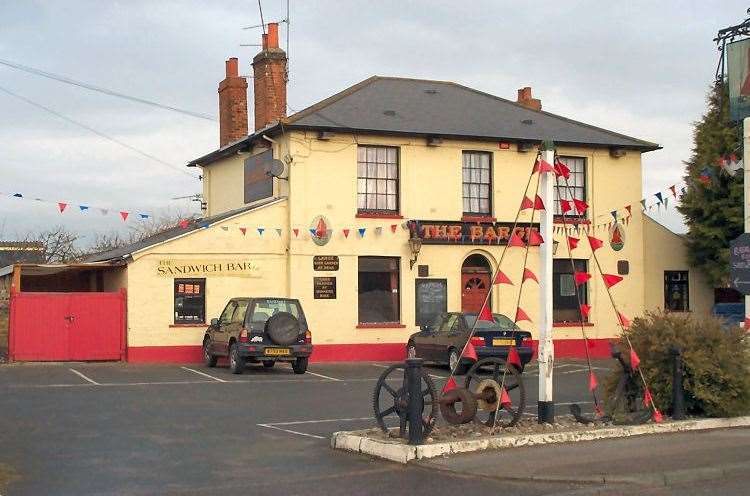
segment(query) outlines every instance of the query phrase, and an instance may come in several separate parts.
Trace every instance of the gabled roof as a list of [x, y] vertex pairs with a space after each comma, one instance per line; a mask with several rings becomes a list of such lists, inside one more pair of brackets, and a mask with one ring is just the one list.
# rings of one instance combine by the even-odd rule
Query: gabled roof
[[187, 166], [202, 166], [240, 151], [245, 151], [264, 135], [274, 136], [287, 129], [316, 130], [462, 139], [523, 141], [538, 142], [551, 138], [557, 144], [628, 148], [644, 152], [660, 149], [659, 145], [546, 112], [533, 110], [511, 101], [452, 82], [379, 76], [373, 76], [278, 122], [274, 122], [243, 139], [233, 142], [190, 162]]
[[158, 244], [163, 243], [201, 229], [207, 228], [214, 224], [244, 213], [264, 207], [283, 200], [283, 198], [269, 198], [253, 204], [219, 214], [215, 216], [205, 218], [190, 220], [187, 226], [183, 228], [178, 226], [168, 229], [134, 243], [128, 245], [92, 255], [85, 259], [86, 263], [108, 261], [113, 262], [122, 260], [137, 252]]
[[285, 127], [359, 131], [443, 137], [540, 141], [551, 138], [555, 143], [622, 147], [646, 151], [658, 149], [659, 145], [559, 116], [548, 112], [532, 110], [514, 102], [452, 82], [374, 76], [291, 116], [284, 123]]

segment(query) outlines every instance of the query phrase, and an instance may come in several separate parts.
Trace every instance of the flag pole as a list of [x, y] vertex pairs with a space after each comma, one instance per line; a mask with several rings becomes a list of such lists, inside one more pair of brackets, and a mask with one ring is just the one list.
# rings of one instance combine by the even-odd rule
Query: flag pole
[[[538, 416], [538, 423], [554, 423], [553, 379], [554, 349], [552, 338], [553, 282], [553, 240], [554, 188], [555, 174], [540, 174], [539, 195], [546, 206], [546, 210], [540, 211], [540, 233], [544, 241], [540, 246], [540, 277], [539, 284], [540, 304], [538, 362], [539, 377]], [[543, 142], [541, 146], [543, 160], [549, 164], [554, 164], [554, 142], [549, 138]]]
[[[744, 233], [750, 233], [750, 213], [749, 209], [750, 197], [750, 177], [748, 173], [750, 169], [750, 117], [743, 118], [743, 165], [744, 183], [743, 187], [744, 193], [744, 204], [743, 208], [744, 220]], [[744, 328], [746, 332], [750, 328], [750, 295], [744, 295]]]

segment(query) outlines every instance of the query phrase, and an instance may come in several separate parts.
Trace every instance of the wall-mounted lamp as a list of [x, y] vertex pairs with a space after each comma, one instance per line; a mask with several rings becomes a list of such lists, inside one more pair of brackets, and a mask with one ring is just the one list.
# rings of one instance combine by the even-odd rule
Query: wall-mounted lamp
[[557, 251], [558, 247], [560, 243], [559, 241], [555, 240], [553, 240], [553, 247], [552, 252], [553, 250], [553, 255], [555, 255]]
[[414, 265], [416, 262], [422, 246], [422, 239], [415, 234], [413, 234], [408, 241], [410, 250], [412, 254], [412, 258], [410, 261], [410, 270], [412, 270]]

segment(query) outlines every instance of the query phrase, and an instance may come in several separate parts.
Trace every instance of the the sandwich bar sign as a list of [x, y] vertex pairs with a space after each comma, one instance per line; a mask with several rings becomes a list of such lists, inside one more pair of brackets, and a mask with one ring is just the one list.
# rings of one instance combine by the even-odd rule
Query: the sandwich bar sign
[[507, 244], [513, 230], [524, 242], [528, 242], [528, 235], [531, 230], [539, 231], [539, 223], [520, 223], [514, 228], [512, 222], [491, 222], [484, 223], [478, 222], [424, 221], [420, 220], [410, 221], [409, 225], [412, 234], [420, 238], [424, 244], [494, 244], [503, 245]]
[[256, 262], [242, 259], [232, 260], [184, 260], [164, 259], [158, 261], [156, 267], [157, 275], [168, 277], [214, 277], [218, 276], [231, 277], [261, 277], [260, 266]]

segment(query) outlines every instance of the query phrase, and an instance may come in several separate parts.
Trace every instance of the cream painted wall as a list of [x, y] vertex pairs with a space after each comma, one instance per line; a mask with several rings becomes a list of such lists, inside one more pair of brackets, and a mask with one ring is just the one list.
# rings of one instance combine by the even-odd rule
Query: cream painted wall
[[711, 314], [714, 298], [714, 290], [703, 273], [699, 270], [689, 265], [686, 246], [683, 238], [647, 216], [644, 216], [644, 245], [648, 251], [645, 268], [646, 274], [644, 289], [645, 301], [647, 310], [664, 310], [664, 270], [688, 270], [689, 298], [690, 311], [701, 316]]
[[[252, 261], [260, 266], [259, 277], [239, 277], [210, 275], [206, 277], [206, 319], [217, 318], [229, 298], [241, 296], [287, 295], [287, 263], [286, 251], [289, 240], [289, 230], [285, 228], [287, 207], [284, 200], [231, 218], [205, 229], [194, 231], [184, 236], [135, 254], [127, 270], [128, 304], [128, 346], [200, 345], [207, 325], [187, 326], [174, 326], [173, 277], [158, 276], [156, 268], [160, 260], [184, 260], [210, 262], [231, 260], [242, 261]], [[267, 229], [261, 237], [255, 229], [264, 225]], [[278, 227], [283, 229], [281, 238], [273, 229]], [[247, 233], [243, 236], [239, 227], [247, 227]]]

